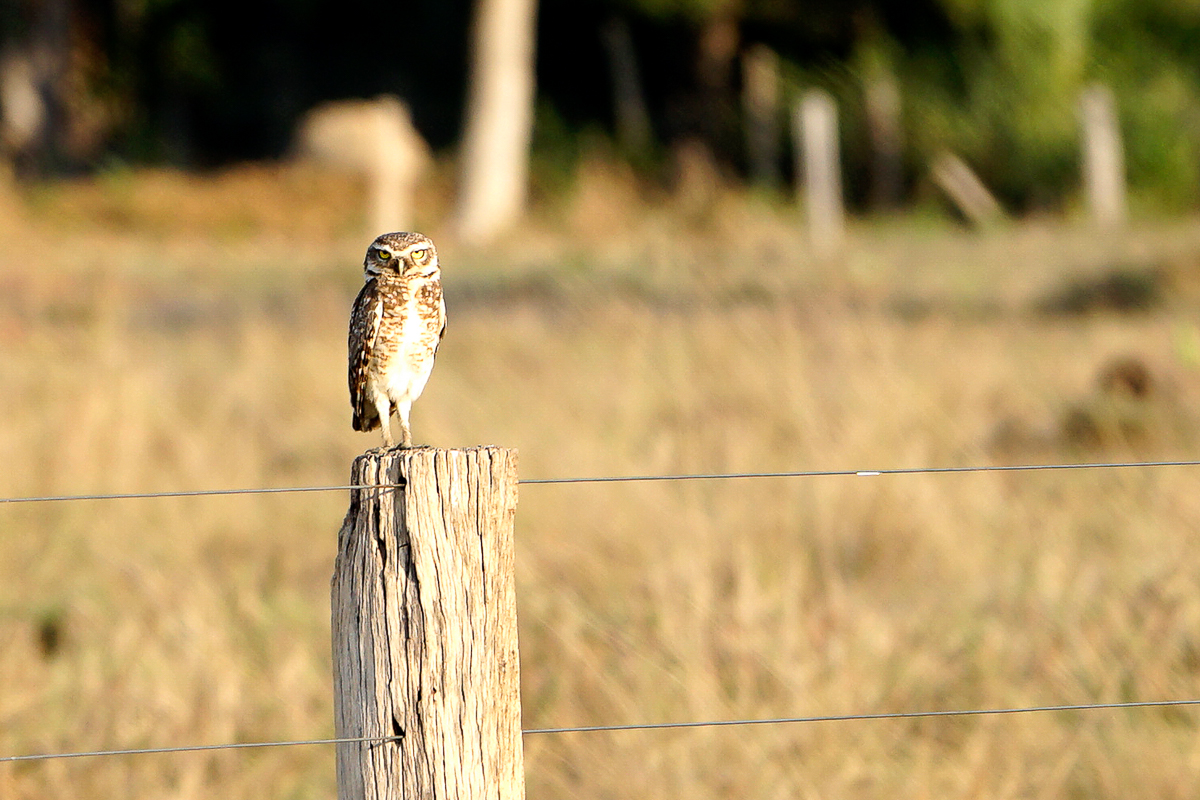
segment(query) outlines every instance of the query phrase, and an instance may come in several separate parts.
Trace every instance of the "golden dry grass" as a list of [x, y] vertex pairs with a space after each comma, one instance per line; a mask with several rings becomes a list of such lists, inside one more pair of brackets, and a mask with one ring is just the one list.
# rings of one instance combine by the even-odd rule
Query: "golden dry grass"
[[[486, 255], [443, 247], [452, 323], [429, 388], [413, 413], [417, 438], [440, 447], [493, 443], [520, 448], [522, 477], [895, 467], [1195, 457], [1200, 429], [1200, 231], [1194, 223], [1148, 226], [1114, 237], [1042, 223], [980, 236], [886, 222], [855, 231], [853, 248], [840, 263], [812, 262], [790, 214], [740, 196], [682, 219], [668, 207], [599, 202], [629, 187], [587, 185], [568, 207]], [[930, 475], [523, 487], [516, 526], [525, 726], [530, 727], [1200, 697], [1200, 498], [1191, 467], [1049, 473]], [[344, 383], [344, 329], [364, 244], [352, 185], [275, 168], [209, 179], [128, 174], [120, 187], [65, 186], [6, 202], [0, 257], [0, 388], [7, 419], [0, 433], [3, 496], [342, 483], [352, 457], [377, 441], [351, 432]], [[338, 493], [0, 506], [0, 754], [325, 737], [332, 731], [327, 588], [345, 497]], [[1152, 710], [526, 737], [528, 797], [1181, 797], [1193, 795], [1200, 761], [1193, 711]], [[296, 748], [0, 764], [0, 797], [312, 798], [333, 796], [333, 752], [327, 747]], [[1153, 379], [1143, 396], [1098, 378], [1116, 358], [1133, 358]], [[1132, 298], [1104, 290], [1115, 273], [1133, 283]], [[309, 240], [299, 219], [321, 220]], [[295, 217], [273, 208], [286, 195]]]

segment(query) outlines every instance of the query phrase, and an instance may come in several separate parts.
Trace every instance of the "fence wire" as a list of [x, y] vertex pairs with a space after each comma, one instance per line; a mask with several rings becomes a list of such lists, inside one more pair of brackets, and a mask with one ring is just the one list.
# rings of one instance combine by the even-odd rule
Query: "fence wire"
[[398, 737], [362, 737], [315, 739], [265, 742], [233, 743], [118, 749], [20, 755], [12, 756], [0, 756], [0, 763], [38, 761], [79, 758], [160, 754], [245, 749], [352, 743], [379, 743], [393, 741]]
[[[1088, 711], [1195, 706], [1200, 705], [1200, 699], [1166, 700], [1036, 706], [1003, 708], [869, 713], [836, 715], [646, 723], [524, 729], [522, 735], [614, 732], [795, 724], [836, 723], [950, 717], [990, 716], [1056, 712], [1084, 712]], [[382, 737], [358, 737], [199, 745], [129, 749], [100, 750], [8, 756], [0, 756], [0, 763], [39, 761], [58, 759], [123, 756], [315, 745], [397, 742], [399, 736]]]
[[[1167, 700], [982, 709], [920, 711], [813, 716], [595, 725], [525, 729], [523, 735], [590, 733], [794, 724], [835, 723], [929, 718], [1010, 715], [1038, 713], [1198, 706], [1200, 699]], [[518, 483], [524, 485], [542, 485], [719, 480], [843, 477], [878, 477], [892, 475], [922, 475], [1182, 467], [1200, 467], [1200, 459], [1140, 462], [1106, 462], [830, 470], [605, 476], [520, 479]], [[299, 746], [394, 742], [396, 737], [353, 737], [261, 742], [174, 746], [0, 756], [0, 763], [26, 762], [61, 759], [142, 755]], [[404, 484], [377, 484], [223, 489], [15, 497], [0, 497], [0, 504], [35, 503], [276, 494], [403, 488]]]
[[[864, 477], [1086, 470], [1180, 467], [1200, 467], [1200, 459], [1140, 462], [1108, 462], [901, 468], [718, 473], [604, 476], [518, 479], [519, 485], [545, 485], [726, 480], [841, 477]], [[372, 485], [344, 485], [221, 489], [126, 493], [0, 497], [0, 504], [114, 500], [326, 492], [338, 491], [403, 488], [403, 484], [376, 484]]]
[[990, 716], [1053, 712], [1076, 712], [1100, 710], [1190, 706], [1200, 705], [1200, 699], [1145, 701], [982, 709], [868, 713], [818, 716], [698, 721], [527, 729], [523, 731], [523, 735], [546, 734], [582, 733], [701, 728], [736, 726], [893, 720], [948, 717]]

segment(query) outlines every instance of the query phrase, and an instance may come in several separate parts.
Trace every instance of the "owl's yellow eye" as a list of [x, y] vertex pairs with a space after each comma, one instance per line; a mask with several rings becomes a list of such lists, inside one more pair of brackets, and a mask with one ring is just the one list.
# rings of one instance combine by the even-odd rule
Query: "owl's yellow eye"
[[392, 257], [392, 253], [388, 250], [380, 249], [377, 254], [379, 259], [382, 261], [388, 261]]
[[412, 251], [411, 255], [415, 263], [421, 264], [427, 261], [429, 254], [429, 250], [425, 248]]

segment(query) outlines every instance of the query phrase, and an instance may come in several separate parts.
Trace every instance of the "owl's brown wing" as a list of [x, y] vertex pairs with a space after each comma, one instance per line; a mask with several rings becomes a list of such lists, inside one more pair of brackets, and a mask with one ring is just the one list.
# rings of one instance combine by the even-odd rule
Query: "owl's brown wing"
[[441, 326], [438, 335], [438, 339], [434, 346], [434, 352], [436, 353], [439, 345], [444, 338], [446, 327], [446, 319], [447, 319], [444, 296], [439, 298], [439, 305], [441, 322]]
[[382, 320], [383, 302], [375, 279], [369, 279], [362, 288], [355, 300], [350, 322], [348, 345], [349, 356], [348, 373], [350, 398], [353, 412], [352, 426], [355, 431], [369, 431], [379, 426], [378, 412], [370, 402], [367, 393], [368, 373], [371, 357]]

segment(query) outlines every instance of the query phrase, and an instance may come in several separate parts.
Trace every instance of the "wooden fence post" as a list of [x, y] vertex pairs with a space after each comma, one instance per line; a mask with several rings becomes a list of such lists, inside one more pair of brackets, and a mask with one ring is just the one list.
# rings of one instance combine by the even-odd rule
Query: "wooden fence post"
[[1123, 143], [1118, 120], [1114, 95], [1106, 85], [1092, 84], [1084, 89], [1080, 97], [1080, 121], [1082, 144], [1082, 167], [1088, 205], [1093, 221], [1102, 226], [1117, 226], [1124, 222], [1126, 216], [1125, 173]]
[[524, 793], [512, 531], [517, 497], [516, 451], [494, 447], [448, 450], [424, 448], [371, 452], [354, 459], [351, 484], [399, 488], [352, 489], [350, 508], [341, 529], [331, 594], [336, 737], [386, 737], [387, 741], [337, 744], [338, 800], [405, 798], [409, 800], [522, 800]]
[[803, 195], [811, 242], [815, 250], [822, 255], [829, 255], [840, 249], [844, 238], [844, 218], [838, 137], [837, 106], [831, 95], [823, 90], [811, 88], [796, 105], [793, 114], [793, 129], [798, 161], [797, 170], [802, 177]]
[[958, 156], [948, 151], [943, 151], [933, 160], [932, 173], [934, 182], [941, 187], [969, 221], [977, 227], [984, 227], [1004, 218], [1004, 212], [998, 201], [974, 171]]

